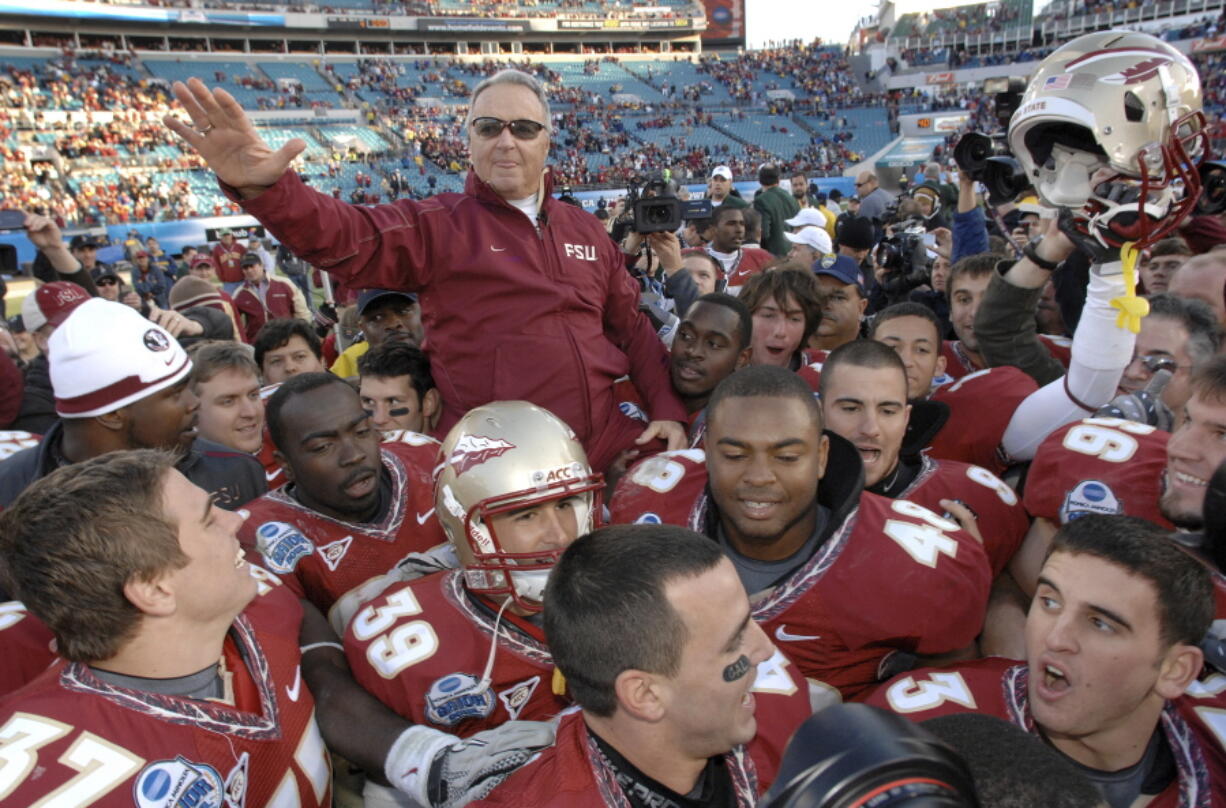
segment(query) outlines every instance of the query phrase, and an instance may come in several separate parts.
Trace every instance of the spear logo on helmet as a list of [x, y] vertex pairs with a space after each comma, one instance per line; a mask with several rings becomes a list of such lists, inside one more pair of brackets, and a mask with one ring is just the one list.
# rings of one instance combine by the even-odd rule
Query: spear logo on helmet
[[448, 462], [458, 476], [473, 467], [499, 456], [516, 447], [507, 441], [479, 436], [466, 435], [459, 440], [448, 458]]

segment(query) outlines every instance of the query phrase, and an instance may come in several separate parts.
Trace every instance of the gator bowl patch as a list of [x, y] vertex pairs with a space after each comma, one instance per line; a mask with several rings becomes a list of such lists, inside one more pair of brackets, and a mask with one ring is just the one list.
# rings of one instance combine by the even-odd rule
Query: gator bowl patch
[[264, 558], [269, 569], [280, 574], [287, 574], [293, 571], [300, 559], [310, 555], [314, 550], [312, 543], [293, 525], [283, 522], [268, 522], [260, 526], [256, 532], [256, 545]]
[[1101, 481], [1093, 480], [1083, 480], [1070, 491], [1059, 511], [1061, 524], [1066, 524], [1073, 520], [1090, 514], [1111, 515], [1120, 515], [1124, 513], [1123, 505], [1110, 487]]
[[206, 764], [194, 763], [181, 756], [171, 760], [163, 760], [148, 764], [136, 778], [133, 788], [134, 801], [139, 808], [221, 808], [224, 796], [222, 778], [216, 769]]
[[466, 719], [488, 717], [493, 711], [495, 704], [494, 694], [475, 677], [464, 673], [453, 673], [436, 680], [431, 686], [426, 696], [427, 710], [427, 718], [433, 723], [446, 726], [453, 726]]

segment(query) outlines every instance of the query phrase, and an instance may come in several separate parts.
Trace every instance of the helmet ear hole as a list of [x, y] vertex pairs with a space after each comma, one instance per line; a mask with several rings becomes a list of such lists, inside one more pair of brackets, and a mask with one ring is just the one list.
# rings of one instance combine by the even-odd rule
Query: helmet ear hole
[[1052, 155], [1052, 146], [1061, 145], [1076, 150], [1107, 157], [1099, 145], [1092, 130], [1084, 126], [1063, 122], [1033, 126], [1024, 134], [1024, 144], [1030, 152], [1036, 166], [1044, 166]]
[[1124, 109], [1126, 120], [1134, 123], [1143, 121], [1145, 114], [1145, 107], [1143, 101], [1130, 91], [1125, 93], [1124, 98]]

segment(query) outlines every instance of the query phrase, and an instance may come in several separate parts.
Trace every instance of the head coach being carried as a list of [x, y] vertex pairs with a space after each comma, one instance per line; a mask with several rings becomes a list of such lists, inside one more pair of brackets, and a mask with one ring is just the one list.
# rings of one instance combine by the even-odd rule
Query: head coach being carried
[[[169, 117], [164, 122], [199, 152], [216, 174], [223, 190], [300, 258], [356, 288], [384, 288], [418, 293], [434, 379], [445, 406], [438, 429], [445, 432], [470, 408], [496, 400], [526, 399], [554, 412], [573, 428], [596, 468], [604, 468], [620, 450], [661, 437], [674, 449], [685, 443], [685, 409], [670, 388], [664, 347], [638, 308], [639, 291], [624, 268], [624, 259], [594, 216], [553, 199], [550, 173], [546, 166], [552, 122], [544, 88], [529, 74], [507, 69], [481, 82], [473, 92], [465, 127], [471, 165], [464, 192], [374, 206], [353, 206], [308, 188], [288, 166], [307, 146], [296, 138], [275, 151], [266, 144], [231, 94], [192, 79], [173, 88], [191, 124]], [[628, 374], [643, 395], [651, 420], [646, 430], [619, 412], [612, 390], [615, 378]]]

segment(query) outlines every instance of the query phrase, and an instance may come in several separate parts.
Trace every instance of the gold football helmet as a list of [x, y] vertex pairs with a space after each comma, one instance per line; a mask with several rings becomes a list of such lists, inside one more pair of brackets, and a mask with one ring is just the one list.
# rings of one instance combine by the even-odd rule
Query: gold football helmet
[[524, 401], [504, 401], [473, 408], [451, 430], [440, 448], [436, 486], [436, 514], [460, 558], [468, 589], [493, 597], [508, 596], [522, 609], [539, 612], [547, 576], [562, 550], [527, 553], [507, 553], [489, 520], [491, 516], [566, 498], [576, 498], [576, 513], [579, 535], [592, 531], [600, 518], [602, 477], [590, 469], [584, 450], [571, 428], [547, 410]]
[[1124, 31], [1108, 31], [1083, 35], [1058, 48], [1041, 63], [1009, 124], [1008, 143], [1046, 205], [1072, 209], [1079, 229], [1109, 248], [1131, 241], [1144, 248], [1173, 230], [1194, 208], [1201, 188], [1197, 165], [1208, 153], [1200, 79], [1190, 60], [1171, 45], [1149, 34]]

